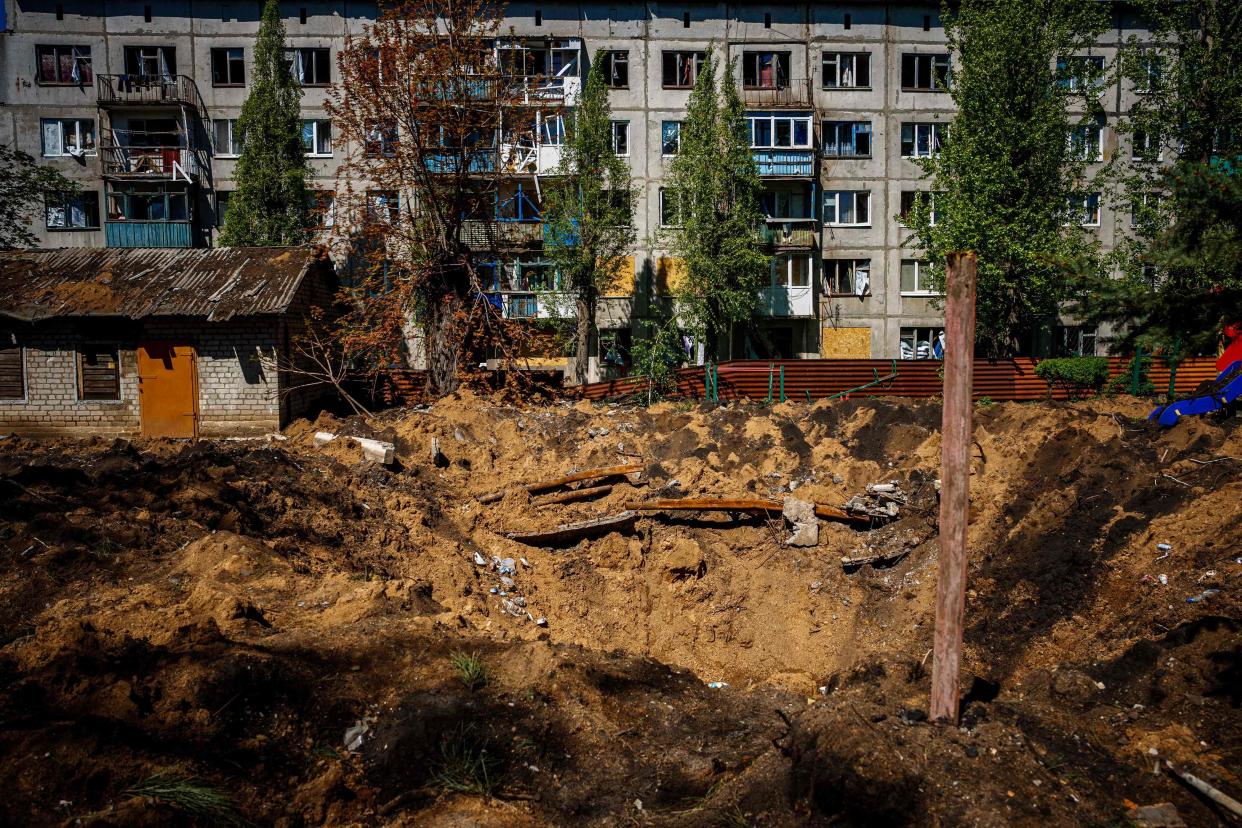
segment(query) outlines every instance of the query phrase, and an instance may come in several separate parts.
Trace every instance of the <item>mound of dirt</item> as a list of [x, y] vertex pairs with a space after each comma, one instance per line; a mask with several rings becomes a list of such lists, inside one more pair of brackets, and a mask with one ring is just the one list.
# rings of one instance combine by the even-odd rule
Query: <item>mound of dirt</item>
[[[1100, 403], [995, 404], [976, 410], [962, 727], [926, 724], [937, 561], [938, 403], [860, 399], [809, 406], [560, 404], [519, 408], [467, 393], [418, 410], [292, 425], [283, 441], [0, 441], [0, 713], [7, 824], [162, 824], [187, 818], [176, 791], [151, 795], [150, 777], [214, 788], [229, 807], [212, 818], [265, 824], [576, 825], [1109, 824], [1123, 818], [1127, 803], [1173, 802], [1187, 824], [1223, 824], [1219, 813], [1152, 765], [1165, 757], [1238, 797], [1242, 671], [1238, 577], [1242, 569], [1242, 432], [1237, 421], [1187, 420], [1164, 432]], [[642, 512], [631, 528], [538, 548], [509, 537], [617, 514], [650, 498], [798, 499], [839, 508], [872, 483], [895, 482], [903, 496], [895, 521], [823, 522], [817, 546], [785, 546], [790, 530], [777, 512]], [[532, 483], [623, 464], [642, 471], [583, 483], [582, 500], [560, 503]], [[391, 468], [364, 461], [352, 441], [315, 446], [315, 430], [394, 442], [399, 460]]]

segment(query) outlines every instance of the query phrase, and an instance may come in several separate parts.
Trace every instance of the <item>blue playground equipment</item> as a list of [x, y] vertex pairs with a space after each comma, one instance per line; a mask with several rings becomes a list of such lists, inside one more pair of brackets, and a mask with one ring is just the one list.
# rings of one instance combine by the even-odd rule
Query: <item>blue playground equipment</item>
[[1192, 397], [1171, 402], [1152, 411], [1147, 420], [1157, 420], [1161, 426], [1169, 427], [1175, 425], [1182, 416], [1205, 414], [1224, 409], [1237, 403], [1242, 396], [1242, 360], [1236, 360], [1226, 365], [1215, 380], [1201, 385]]

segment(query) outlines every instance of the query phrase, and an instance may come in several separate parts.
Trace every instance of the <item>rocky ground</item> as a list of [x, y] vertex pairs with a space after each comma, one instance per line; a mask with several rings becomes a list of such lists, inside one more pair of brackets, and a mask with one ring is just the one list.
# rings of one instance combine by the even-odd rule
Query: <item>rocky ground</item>
[[[1167, 431], [1145, 425], [1138, 401], [993, 405], [976, 410], [962, 726], [926, 723], [937, 553], [936, 505], [939, 405], [886, 399], [761, 406], [510, 405], [466, 395], [426, 409], [294, 425], [279, 439], [247, 441], [0, 441], [0, 808], [0, 821], [16, 825], [630, 825], [1114, 825], [1154, 823], [1131, 806], [1170, 803], [1187, 825], [1229, 824], [1223, 813], [1156, 766], [1165, 759], [1237, 797], [1242, 796], [1242, 601], [1242, 421], [1188, 420]], [[815, 547], [786, 546], [789, 528], [778, 515], [693, 512], [642, 515], [632, 529], [541, 549], [505, 537], [609, 514], [651, 498], [795, 498], [838, 507], [873, 483], [896, 481], [906, 501], [893, 522], [823, 522]], [[590, 501], [544, 505], [521, 486], [588, 468], [637, 464], [641, 468]], [[362, 461], [358, 445], [342, 439], [317, 447], [315, 430], [391, 440], [398, 451], [393, 467]], [[877, 558], [876, 563], [844, 567], [841, 558]]]

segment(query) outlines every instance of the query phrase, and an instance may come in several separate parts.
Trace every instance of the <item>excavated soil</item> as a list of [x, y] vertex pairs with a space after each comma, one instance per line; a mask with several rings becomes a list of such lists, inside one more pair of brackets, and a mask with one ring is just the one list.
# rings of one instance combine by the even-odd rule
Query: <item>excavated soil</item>
[[[454, 826], [1123, 825], [1129, 806], [1172, 802], [1188, 825], [1228, 824], [1225, 815], [1156, 766], [1164, 759], [1242, 797], [1242, 603], [1242, 421], [1187, 420], [1167, 431], [1146, 425], [1139, 401], [994, 405], [976, 410], [961, 727], [926, 722], [937, 563], [936, 494], [940, 409], [934, 402], [871, 400], [754, 406], [509, 405], [465, 395], [425, 408], [291, 426], [282, 439], [196, 442], [0, 440], [0, 822], [13, 825], [316, 824]], [[538, 549], [504, 536], [615, 513], [649, 497], [792, 497], [838, 506], [871, 483], [897, 481], [909, 498], [895, 522], [870, 527], [824, 522], [817, 547], [788, 547], [785, 521], [728, 513], [641, 515], [634, 530]], [[629, 463], [643, 468], [594, 501], [538, 507], [520, 486], [584, 469]], [[191, 778], [230, 797], [235, 808], [194, 817], [175, 796], [140, 796], [134, 789], [154, 775]], [[364, 462], [354, 442], [313, 443], [317, 429], [394, 441], [396, 466]], [[473, 654], [487, 677], [468, 687], [452, 660]], [[840, 559], [879, 554], [885, 562], [844, 569]], [[498, 503], [475, 499], [504, 489]]]

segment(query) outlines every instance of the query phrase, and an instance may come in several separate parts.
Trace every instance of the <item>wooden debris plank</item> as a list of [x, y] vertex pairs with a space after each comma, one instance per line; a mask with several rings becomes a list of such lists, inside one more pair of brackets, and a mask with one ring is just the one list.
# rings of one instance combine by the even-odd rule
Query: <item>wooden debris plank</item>
[[611, 483], [598, 486], [580, 488], [561, 493], [546, 495], [532, 501], [531, 506], [540, 507], [555, 504], [571, 503], [591, 499], [595, 497], [611, 493], [614, 487]]
[[[625, 508], [637, 511], [730, 511], [757, 514], [783, 511], [783, 502], [760, 499], [724, 499], [706, 498], [704, 499], [662, 499], [624, 504]], [[815, 507], [816, 516], [823, 519], [860, 523], [870, 523], [870, 516], [851, 514], [837, 508], [817, 503]]]
[[[525, 485], [521, 489], [533, 494], [547, 491], [576, 482], [599, 479], [616, 476], [621, 476], [643, 471], [643, 464], [627, 464], [612, 467], [589, 469], [559, 478]], [[479, 496], [476, 501], [485, 504], [497, 502], [503, 499], [506, 489]]]
[[506, 536], [511, 540], [531, 546], [551, 546], [605, 534], [615, 531], [629, 531], [633, 529], [638, 517], [637, 511], [626, 510], [620, 513], [586, 521], [561, 525], [552, 530], [523, 533], [507, 533]]

